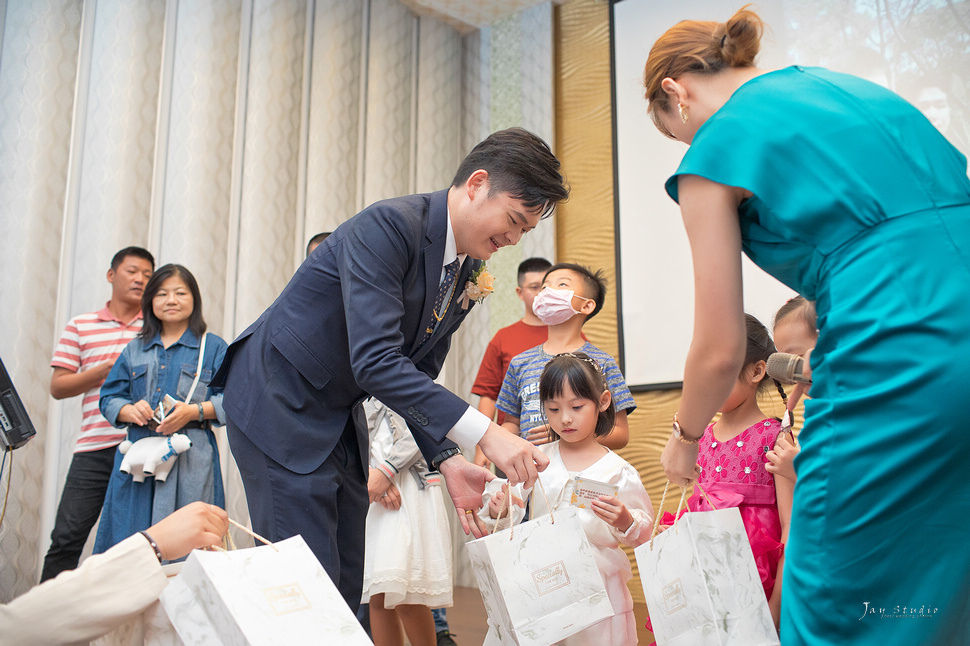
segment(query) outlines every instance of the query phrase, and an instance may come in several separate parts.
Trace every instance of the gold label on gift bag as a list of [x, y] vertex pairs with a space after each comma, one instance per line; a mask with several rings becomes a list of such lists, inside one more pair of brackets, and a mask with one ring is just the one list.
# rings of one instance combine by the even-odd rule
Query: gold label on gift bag
[[539, 596], [545, 595], [552, 591], [569, 585], [569, 578], [563, 563], [564, 562], [561, 561], [535, 571], [532, 574]]
[[680, 579], [676, 579], [662, 588], [662, 592], [666, 611], [668, 615], [685, 608], [687, 604], [682, 585]]
[[276, 587], [264, 589], [264, 593], [273, 611], [277, 615], [282, 615], [303, 610], [310, 608], [310, 604], [299, 585], [296, 583]]

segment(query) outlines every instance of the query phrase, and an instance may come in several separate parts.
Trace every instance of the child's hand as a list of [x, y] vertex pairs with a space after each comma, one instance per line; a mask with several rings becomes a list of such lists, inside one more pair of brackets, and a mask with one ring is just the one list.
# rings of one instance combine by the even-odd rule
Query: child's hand
[[[498, 492], [490, 498], [488, 508], [490, 518], [495, 519], [499, 517], [500, 511], [504, 517], [509, 517], [511, 514], [509, 509], [504, 507], [506, 497], [508, 494], [508, 484], [504, 484], [501, 491]], [[524, 509], [524, 501], [513, 494], [511, 497], [511, 504], [517, 505]]]
[[634, 520], [632, 515], [622, 502], [613, 496], [601, 496], [597, 499], [592, 501], [592, 509], [596, 515], [598, 517], [606, 522], [622, 533], [629, 529]]
[[765, 467], [768, 472], [776, 476], [781, 476], [794, 482], [798, 479], [793, 466], [793, 461], [800, 451], [799, 446], [788, 433], [781, 433], [776, 440], [774, 449], [765, 453], [768, 461]]
[[476, 445], [474, 459], [473, 463], [476, 465], [491, 470], [491, 462], [481, 449], [480, 447]]
[[550, 432], [549, 434], [550, 428], [547, 424], [543, 424], [528, 431], [525, 438], [534, 445], [538, 446], [546, 444], [551, 441]]
[[402, 502], [399, 490], [395, 485], [391, 484], [388, 488], [385, 495], [379, 499], [380, 502], [385, 509], [390, 510], [396, 510], [400, 508]]
[[369, 500], [371, 503], [384, 501], [380, 500], [383, 498], [392, 484], [385, 473], [379, 469], [371, 468], [370, 467], [367, 486]]

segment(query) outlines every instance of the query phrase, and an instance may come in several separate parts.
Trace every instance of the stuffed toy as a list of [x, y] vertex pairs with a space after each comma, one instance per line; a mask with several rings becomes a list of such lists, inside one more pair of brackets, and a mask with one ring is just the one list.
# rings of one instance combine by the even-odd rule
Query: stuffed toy
[[144, 482], [145, 476], [154, 476], [157, 481], [164, 482], [172, 468], [178, 455], [188, 450], [192, 445], [191, 441], [188, 436], [178, 433], [168, 436], [159, 436], [143, 438], [134, 443], [126, 440], [119, 445], [119, 450], [124, 456], [119, 471], [131, 474], [134, 482]]

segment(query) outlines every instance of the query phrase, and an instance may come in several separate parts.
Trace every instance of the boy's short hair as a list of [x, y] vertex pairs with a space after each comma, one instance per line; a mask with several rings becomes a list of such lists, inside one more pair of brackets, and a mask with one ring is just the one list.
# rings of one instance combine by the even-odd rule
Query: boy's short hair
[[550, 216], [558, 203], [567, 199], [569, 195], [569, 189], [561, 173], [559, 161], [552, 152], [547, 143], [537, 136], [521, 128], [510, 128], [493, 133], [474, 147], [461, 163], [452, 182], [452, 187], [461, 187], [473, 173], [481, 168], [489, 173], [489, 197], [501, 192], [507, 192], [513, 199], [520, 200], [526, 208], [540, 210], [542, 219]]
[[148, 261], [154, 271], [155, 263], [154, 256], [146, 249], [136, 246], [129, 246], [118, 251], [112, 258], [110, 268], [116, 271], [126, 257], [132, 256], [143, 259]]
[[569, 270], [579, 275], [583, 280], [587, 289], [586, 294], [581, 295], [593, 300], [595, 304], [594, 310], [589, 315], [586, 320], [593, 318], [604, 306], [607, 291], [606, 280], [603, 274], [603, 270], [596, 270], [595, 273], [588, 267], [573, 263], [556, 263], [548, 268], [544, 276], [543, 281], [551, 273], [558, 270]]
[[522, 286], [525, 279], [525, 275], [529, 273], [545, 272], [553, 265], [549, 260], [539, 257], [532, 257], [521, 262], [518, 267], [517, 280], [519, 286]]
[[319, 245], [323, 242], [330, 236], [332, 232], [327, 231], [318, 233], [311, 237], [307, 245], [306, 252], [307, 257], [315, 247]]

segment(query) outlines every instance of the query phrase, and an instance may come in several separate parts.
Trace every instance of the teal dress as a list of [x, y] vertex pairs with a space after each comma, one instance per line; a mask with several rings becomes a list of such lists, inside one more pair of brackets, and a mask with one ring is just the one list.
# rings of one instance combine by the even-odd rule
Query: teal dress
[[739, 208], [743, 250], [757, 265], [816, 304], [820, 334], [812, 359], [814, 383], [795, 465], [798, 475], [783, 580], [781, 643], [786, 644], [970, 644], [970, 480], [965, 466], [970, 455], [970, 426], [965, 419], [970, 388], [970, 194], [966, 160], [915, 108], [884, 88], [855, 77], [816, 68], [790, 67], [749, 80], [699, 129], [676, 174], [667, 181], [667, 192], [677, 200], [677, 177], [688, 173], [752, 192]]

